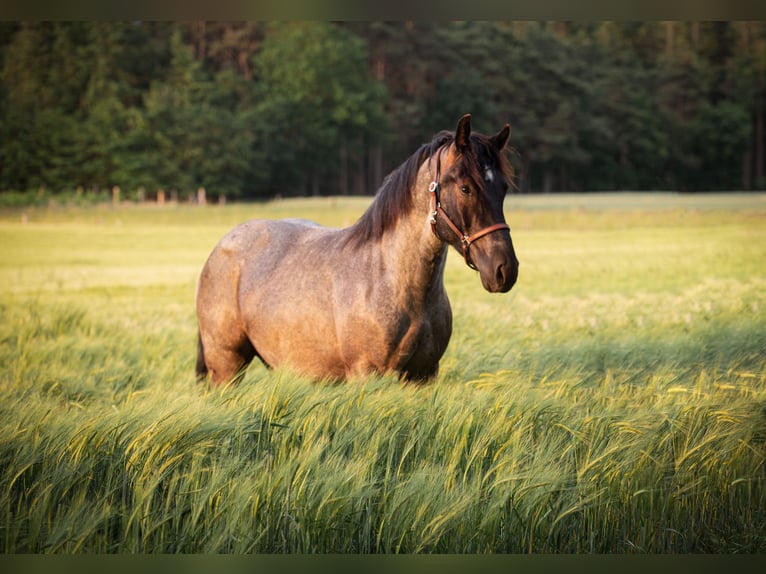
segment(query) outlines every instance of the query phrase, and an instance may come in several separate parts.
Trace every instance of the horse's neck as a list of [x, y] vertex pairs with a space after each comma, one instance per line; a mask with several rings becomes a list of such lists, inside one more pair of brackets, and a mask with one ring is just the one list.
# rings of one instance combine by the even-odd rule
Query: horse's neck
[[430, 180], [428, 173], [422, 170], [412, 191], [413, 195], [413, 208], [383, 237], [380, 253], [386, 268], [394, 271], [398, 285], [398, 291], [402, 296], [412, 298], [413, 302], [420, 297], [428, 297], [433, 291], [442, 289], [444, 268], [446, 257], [446, 245], [435, 237], [429, 224], [430, 210], [428, 184]]

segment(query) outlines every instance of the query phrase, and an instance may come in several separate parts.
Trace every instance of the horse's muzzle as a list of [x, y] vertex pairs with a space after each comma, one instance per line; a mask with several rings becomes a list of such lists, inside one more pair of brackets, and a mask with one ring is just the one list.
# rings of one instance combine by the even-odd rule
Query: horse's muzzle
[[484, 287], [488, 292], [497, 293], [504, 293], [510, 291], [516, 282], [518, 277], [519, 262], [515, 254], [498, 262], [496, 261], [489, 265], [479, 267], [480, 276]]

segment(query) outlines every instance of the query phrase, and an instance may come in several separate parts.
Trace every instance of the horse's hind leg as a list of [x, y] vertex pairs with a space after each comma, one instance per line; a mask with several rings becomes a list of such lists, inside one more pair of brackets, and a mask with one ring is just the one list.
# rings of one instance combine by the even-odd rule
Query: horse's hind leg
[[204, 353], [204, 349], [202, 341], [201, 335], [198, 331], [198, 346], [196, 366], [196, 375], [198, 380], [202, 380], [206, 378], [208, 374], [208, 369], [207, 365], [205, 361]]
[[[250, 363], [256, 354], [250, 342], [246, 340], [234, 347], [229, 348], [225, 347], [203, 344], [200, 336], [199, 353], [197, 363], [197, 372], [200, 379], [209, 374], [211, 382], [214, 386], [230, 383], [237, 383], [242, 377], [246, 368]], [[200, 367], [202, 362], [204, 368]]]

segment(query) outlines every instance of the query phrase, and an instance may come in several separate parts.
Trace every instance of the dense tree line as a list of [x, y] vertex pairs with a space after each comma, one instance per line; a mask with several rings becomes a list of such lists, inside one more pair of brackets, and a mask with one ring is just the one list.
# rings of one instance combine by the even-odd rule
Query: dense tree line
[[511, 124], [518, 189], [528, 191], [640, 189], [714, 190], [766, 188], [764, 114], [766, 99], [766, 22], [465, 22], [443, 23], [383, 22], [182, 22], [7, 22], [0, 25], [0, 190], [122, 188], [128, 195], [142, 190], [149, 197], [160, 189], [188, 194], [203, 186], [210, 196], [267, 197], [282, 195], [373, 193], [385, 174], [440, 129], [453, 128], [461, 114], [472, 112], [476, 129], [491, 133], [506, 121]]

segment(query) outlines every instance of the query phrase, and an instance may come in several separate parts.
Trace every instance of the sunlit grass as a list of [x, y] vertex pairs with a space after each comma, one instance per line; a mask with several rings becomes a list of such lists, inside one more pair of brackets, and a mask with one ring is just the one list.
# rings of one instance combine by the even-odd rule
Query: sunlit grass
[[450, 255], [446, 278], [455, 316], [454, 334], [436, 382], [424, 388], [403, 386], [390, 376], [348, 385], [313, 384], [282, 369], [271, 371], [254, 364], [239, 387], [217, 390], [194, 382], [195, 323], [193, 301], [195, 276], [217, 239], [234, 224], [254, 216], [300, 216], [342, 226], [363, 212], [369, 199], [309, 200], [202, 208], [186, 206], [28, 210], [25, 224], [16, 210], [2, 213], [0, 224], [0, 551], [9, 552], [766, 552], [766, 416], [766, 211], [756, 203], [761, 196], [703, 196], [698, 206], [692, 196], [603, 196], [584, 208], [576, 195], [560, 199], [511, 196], [507, 213], [522, 266], [518, 285], [509, 295], [488, 295], [455, 253]]

